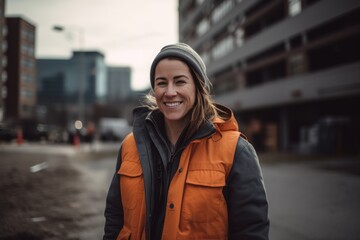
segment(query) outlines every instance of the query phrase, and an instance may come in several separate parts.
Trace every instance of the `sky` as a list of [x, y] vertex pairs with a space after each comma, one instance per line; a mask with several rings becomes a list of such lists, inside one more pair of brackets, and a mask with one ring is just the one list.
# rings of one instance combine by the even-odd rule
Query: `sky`
[[[150, 64], [163, 45], [178, 42], [178, 0], [172, 0], [60, 0], [6, 0], [5, 12], [6, 16], [21, 16], [36, 26], [36, 43], [35, 50], [36, 58], [70, 58], [73, 50], [80, 50], [99, 51], [105, 55], [105, 61], [108, 66], [126, 66], [131, 67], [132, 71], [131, 87], [135, 90], [142, 90], [150, 86], [149, 78]], [[55, 25], [64, 26], [64, 31], [60, 32], [52, 30]]]

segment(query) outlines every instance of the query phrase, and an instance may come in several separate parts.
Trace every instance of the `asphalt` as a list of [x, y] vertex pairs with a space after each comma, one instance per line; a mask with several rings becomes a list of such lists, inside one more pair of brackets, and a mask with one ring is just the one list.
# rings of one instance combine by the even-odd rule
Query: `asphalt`
[[[11, 143], [0, 143], [0, 153], [4, 154], [7, 152], [14, 152], [44, 154], [65, 155], [68, 157], [75, 159], [98, 159], [106, 157], [116, 157], [122, 142], [107, 142], [95, 141], [92, 143], [88, 143], [84, 142], [77, 145], [40, 142], [24, 142], [20, 145], [15, 141]], [[292, 152], [258, 152], [258, 157], [261, 165], [276, 165], [290, 163], [300, 163], [304, 164], [314, 162], [322, 162], [326, 163], [321, 168], [332, 171], [347, 173], [360, 176], [360, 155], [354, 156], [318, 155], [320, 154], [300, 154]]]
[[[360, 210], [360, 156], [354, 156], [304, 155], [287, 152], [258, 153], [269, 201], [270, 239], [281, 240], [319, 240], [326, 239], [341, 240], [345, 239], [350, 240], [360, 239], [360, 222], [359, 218]], [[93, 232], [85, 231], [89, 236], [101, 236], [103, 223], [102, 214], [105, 200], [106, 192], [115, 163], [115, 158], [120, 146], [120, 142], [105, 143], [97, 141], [91, 144], [83, 143], [77, 146], [65, 144], [36, 143], [26, 142], [20, 145], [15, 142], [8, 144], [0, 144], [0, 158], [17, 153], [34, 155], [47, 154], [43, 156], [66, 155], [73, 162], [79, 162], [78, 167], [85, 168], [81, 172], [86, 173], [85, 177], [96, 182], [86, 181], [88, 186], [93, 186], [92, 190], [81, 192], [87, 196], [80, 201], [84, 204], [86, 199], [94, 199], [89, 203], [89, 209], [98, 209], [97, 213], [83, 219], [92, 219], [92, 224], [86, 223], [87, 229], [93, 229]], [[90, 159], [97, 160], [103, 159], [103, 161], [75, 161], [79, 159]], [[78, 239], [99, 239], [97, 238], [82, 237]]]
[[81, 143], [77, 145], [65, 144], [50, 143], [44, 142], [24, 142], [20, 144], [15, 142], [9, 143], [0, 143], [0, 153], [14, 152], [44, 154], [65, 155], [74, 159], [79, 158], [100, 158], [106, 156], [116, 156], [117, 153], [121, 144], [120, 142], [105, 142], [95, 141], [92, 143]]

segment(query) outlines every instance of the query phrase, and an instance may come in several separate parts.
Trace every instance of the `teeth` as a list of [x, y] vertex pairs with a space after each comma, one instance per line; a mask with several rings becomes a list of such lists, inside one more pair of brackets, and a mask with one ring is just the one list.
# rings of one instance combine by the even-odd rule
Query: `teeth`
[[170, 107], [174, 107], [180, 105], [180, 102], [173, 102], [171, 103], [165, 103], [166, 106]]

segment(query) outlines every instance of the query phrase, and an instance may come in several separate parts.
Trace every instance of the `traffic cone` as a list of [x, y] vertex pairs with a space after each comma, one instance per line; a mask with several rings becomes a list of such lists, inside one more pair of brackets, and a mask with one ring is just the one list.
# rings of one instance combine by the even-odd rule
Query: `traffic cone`
[[78, 148], [80, 145], [80, 139], [78, 134], [76, 133], [75, 132], [73, 139], [73, 143], [74, 147]]
[[17, 132], [17, 144], [20, 145], [23, 143], [23, 134], [21, 129], [18, 129]]

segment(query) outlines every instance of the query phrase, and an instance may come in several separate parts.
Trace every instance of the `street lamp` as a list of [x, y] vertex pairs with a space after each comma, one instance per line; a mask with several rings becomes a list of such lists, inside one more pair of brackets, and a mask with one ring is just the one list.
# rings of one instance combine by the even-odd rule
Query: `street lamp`
[[78, 72], [78, 87], [79, 85], [78, 94], [78, 118], [75, 122], [75, 128], [79, 131], [78, 127], [81, 126], [80, 129], [83, 125], [84, 119], [84, 75], [85, 77], [84, 70], [84, 54], [83, 50], [84, 42], [84, 31], [81, 27], [75, 26], [77, 27], [71, 26], [72, 27], [57, 25], [53, 26], [54, 31], [62, 32], [69, 31], [73, 31], [77, 32], [79, 40], [79, 54], [80, 52], [79, 58], [78, 65], [79, 63]]

